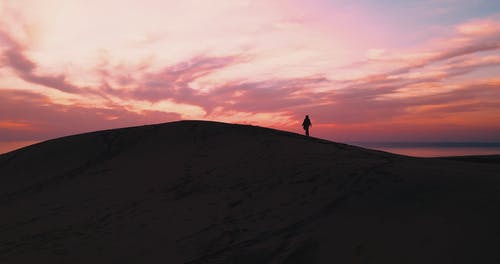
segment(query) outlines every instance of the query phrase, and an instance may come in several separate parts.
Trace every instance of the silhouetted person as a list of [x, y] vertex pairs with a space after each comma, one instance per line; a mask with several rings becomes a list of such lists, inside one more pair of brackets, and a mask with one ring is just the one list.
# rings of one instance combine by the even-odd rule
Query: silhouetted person
[[303, 128], [304, 128], [306, 136], [309, 136], [309, 127], [313, 125], [312, 124], [310, 120], [308, 115], [306, 115], [304, 120], [302, 124]]

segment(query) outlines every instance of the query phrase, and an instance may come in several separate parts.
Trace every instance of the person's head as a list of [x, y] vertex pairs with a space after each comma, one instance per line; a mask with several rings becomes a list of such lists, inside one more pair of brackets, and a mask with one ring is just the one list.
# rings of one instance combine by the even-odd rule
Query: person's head
[[306, 118], [309, 118], [308, 114], [307, 116], [306, 114]]

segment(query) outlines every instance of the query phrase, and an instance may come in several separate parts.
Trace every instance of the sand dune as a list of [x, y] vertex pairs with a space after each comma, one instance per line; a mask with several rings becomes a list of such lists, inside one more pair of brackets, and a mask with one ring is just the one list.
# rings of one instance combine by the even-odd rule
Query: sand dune
[[51, 140], [0, 156], [0, 263], [500, 263], [500, 165], [498, 157], [453, 160], [412, 158], [306, 137], [291, 133], [257, 127], [198, 121], [182, 121], [173, 123], [96, 132]]

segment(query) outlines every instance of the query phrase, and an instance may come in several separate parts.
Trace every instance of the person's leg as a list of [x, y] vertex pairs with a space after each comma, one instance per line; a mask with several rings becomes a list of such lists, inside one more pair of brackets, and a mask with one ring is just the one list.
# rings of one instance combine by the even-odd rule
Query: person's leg
[[306, 136], [309, 136], [309, 128], [308, 127], [304, 130], [306, 130]]

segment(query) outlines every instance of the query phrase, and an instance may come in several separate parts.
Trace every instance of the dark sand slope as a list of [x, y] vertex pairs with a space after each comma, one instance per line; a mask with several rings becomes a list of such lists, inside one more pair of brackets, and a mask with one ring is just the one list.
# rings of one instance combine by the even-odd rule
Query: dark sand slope
[[257, 127], [193, 121], [186, 121], [157, 125], [98, 132], [52, 140], [0, 156], [0, 263], [500, 263], [500, 164], [496, 162], [470, 162], [461, 160], [421, 159], [399, 156]]

